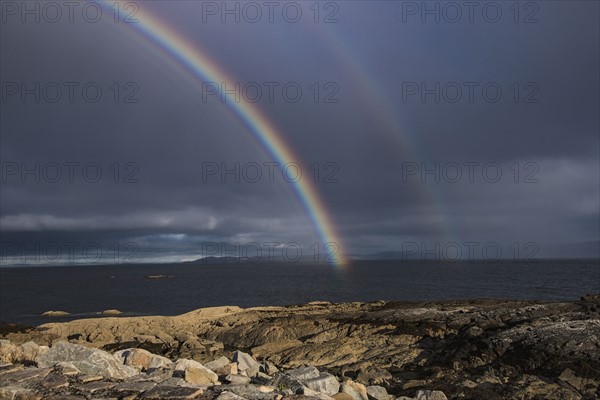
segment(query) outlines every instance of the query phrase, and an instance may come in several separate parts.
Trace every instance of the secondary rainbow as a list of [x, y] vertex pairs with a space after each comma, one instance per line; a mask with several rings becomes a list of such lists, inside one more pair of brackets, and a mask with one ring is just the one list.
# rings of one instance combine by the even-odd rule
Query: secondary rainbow
[[[172, 28], [145, 10], [140, 8], [133, 17], [139, 22], [133, 23], [122, 23], [118, 24], [132, 27], [168, 55], [170, 59], [183, 65], [200, 81], [214, 82], [219, 84], [223, 83], [229, 88], [235, 87], [235, 83], [221, 66], [212, 61], [207, 53], [201, 49], [197, 43], [192, 43]], [[253, 135], [272, 158], [281, 164], [296, 163], [306, 171], [302, 163], [285, 141], [282, 134], [260, 109], [256, 105], [240, 99], [239, 103], [227, 100], [226, 103], [230, 109]], [[302, 179], [290, 184], [307, 213], [323, 245], [330, 242], [337, 246], [336, 265], [342, 266], [346, 263], [344, 247], [324, 203], [311, 179]], [[111, 14], [115, 12], [115, 0], [101, 0], [100, 4]], [[122, 6], [117, 8], [122, 20], [129, 14]]]

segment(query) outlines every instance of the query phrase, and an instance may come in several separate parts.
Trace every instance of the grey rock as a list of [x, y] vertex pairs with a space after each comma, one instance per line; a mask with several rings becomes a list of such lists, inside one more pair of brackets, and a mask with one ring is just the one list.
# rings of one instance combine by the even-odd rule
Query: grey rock
[[231, 384], [245, 385], [251, 382], [251, 378], [241, 375], [237, 374], [237, 375], [230, 374], [225, 377], [225, 381], [230, 383]]
[[305, 386], [300, 380], [292, 377], [284, 373], [279, 372], [274, 375], [273, 379], [268, 383], [271, 385], [280, 388], [289, 389], [293, 393], [302, 393]]
[[233, 393], [228, 391], [225, 391], [216, 397], [216, 400], [245, 400], [244, 398]]
[[210, 369], [214, 371], [215, 369], [219, 369], [224, 367], [230, 363], [229, 359], [223, 356], [219, 358], [210, 362], [204, 364], [205, 367]]
[[248, 354], [240, 351], [236, 351], [233, 356], [233, 361], [238, 364], [238, 369], [245, 372], [250, 377], [254, 376], [259, 372], [260, 368], [260, 364], [255, 360]]
[[139, 393], [147, 391], [155, 387], [157, 383], [145, 381], [145, 382], [141, 381], [139, 382], [123, 382], [114, 387], [114, 390], [118, 391]]
[[331, 396], [339, 392], [340, 384], [335, 376], [326, 372], [322, 372], [315, 378], [304, 380], [304, 385], [309, 388], [317, 392], [325, 394]]
[[111, 382], [101, 381], [97, 381], [93, 382], [90, 382], [83, 384], [75, 386], [80, 391], [90, 393], [112, 389], [116, 384]]
[[384, 387], [375, 385], [370, 385], [372, 386], [367, 386], [367, 390], [368, 398], [371, 400], [390, 400], [394, 397], [388, 394], [386, 389]]
[[312, 366], [305, 366], [307, 367], [302, 367], [286, 371], [284, 372], [289, 376], [299, 380], [303, 382], [307, 380], [312, 379], [318, 378], [320, 374], [318, 369]]
[[51, 369], [49, 368], [29, 368], [22, 370], [13, 372], [5, 373], [1, 375], [2, 381], [9, 382], [16, 382], [18, 383], [33, 380], [40, 380], [46, 377], [50, 373]]
[[176, 386], [164, 386], [160, 385], [142, 394], [138, 399], [151, 400], [161, 400], [165, 399], [176, 400], [193, 398], [203, 393], [205, 391], [200, 388], [195, 388]]
[[213, 389], [219, 392], [228, 391], [242, 397], [247, 399], [258, 400], [273, 400], [273, 393], [266, 393], [259, 390], [259, 388], [253, 385], [249, 384], [250, 385], [223, 385], [214, 387]]
[[417, 400], [448, 400], [444, 393], [440, 391], [432, 391], [428, 390], [422, 391], [424, 390], [419, 390], [416, 395], [415, 398]]
[[100, 375], [106, 378], [122, 379], [135, 375], [139, 372], [134, 368], [129, 366], [121, 365], [113, 355], [101, 350], [88, 348], [83, 346], [64, 342], [57, 342], [45, 353], [38, 355], [37, 360], [38, 366], [42, 368], [51, 367], [61, 362], [70, 362], [84, 374], [96, 375]]

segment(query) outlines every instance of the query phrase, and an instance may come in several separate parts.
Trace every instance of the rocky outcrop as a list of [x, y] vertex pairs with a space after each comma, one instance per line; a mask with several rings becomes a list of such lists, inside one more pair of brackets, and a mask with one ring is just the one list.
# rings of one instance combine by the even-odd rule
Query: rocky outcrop
[[290, 307], [263, 307], [243, 310], [237, 307], [220, 307], [198, 310], [176, 317], [103, 318], [42, 325], [35, 330], [8, 330], [0, 344], [0, 360], [6, 364], [0, 371], [0, 388], [15, 397], [19, 390], [51, 395], [68, 393], [89, 398], [97, 396], [122, 398], [130, 392], [141, 398], [156, 396], [210, 396], [223, 400], [293, 398], [317, 398], [323, 400], [359, 400], [530, 399], [595, 399], [600, 397], [600, 297], [590, 296], [576, 302], [535, 302], [482, 300], [435, 303], [385, 302], [332, 304], [322, 302]]

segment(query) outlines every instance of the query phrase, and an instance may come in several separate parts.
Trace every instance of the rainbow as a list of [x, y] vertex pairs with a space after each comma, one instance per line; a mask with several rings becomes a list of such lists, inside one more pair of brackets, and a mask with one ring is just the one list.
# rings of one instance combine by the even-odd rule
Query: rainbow
[[[117, 24], [131, 27], [169, 56], [169, 61], [176, 62], [184, 66], [200, 82], [213, 82], [224, 83], [227, 88], [235, 87], [235, 82], [221, 66], [212, 61], [208, 54], [199, 47], [197, 43], [192, 43], [179, 33], [141, 7], [134, 17], [138, 23]], [[249, 130], [271, 157], [282, 165], [289, 163], [295, 163], [300, 166], [306, 171], [303, 164], [290, 147], [284, 140], [284, 136], [259, 108], [255, 105], [245, 101], [241, 95], [239, 101], [225, 101], [229, 108], [239, 119], [245, 127]], [[334, 262], [339, 266], [345, 265], [346, 261], [344, 257], [345, 251], [332, 219], [313, 182], [309, 179], [301, 179], [296, 182], [290, 183], [297, 197], [306, 211], [323, 245], [330, 243], [338, 247]], [[101, 0], [95, 4], [100, 4], [110, 13], [114, 12], [115, 0]], [[123, 19], [130, 12], [124, 12], [124, 7], [119, 7], [118, 11]], [[118, 0], [119, 4], [125, 2]]]

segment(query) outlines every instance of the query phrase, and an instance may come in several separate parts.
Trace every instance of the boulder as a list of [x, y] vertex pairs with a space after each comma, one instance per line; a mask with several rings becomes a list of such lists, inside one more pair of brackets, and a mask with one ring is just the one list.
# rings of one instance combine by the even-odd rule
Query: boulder
[[218, 383], [218, 376], [214, 372], [203, 366], [198, 367], [200, 368], [189, 367], [185, 370], [184, 375], [185, 381], [193, 384], [202, 385], [213, 385]]
[[375, 385], [371, 385], [366, 387], [369, 400], [390, 400], [394, 397], [390, 395], [389, 395], [384, 387]]
[[307, 366], [285, 371], [285, 374], [291, 377], [299, 380], [303, 382], [307, 380], [314, 379], [318, 378], [320, 374], [319, 370], [312, 366]]
[[422, 391], [424, 390], [419, 390], [415, 396], [415, 400], [448, 400], [444, 393], [443, 392], [434, 390], [435, 391], [428, 390]]
[[351, 396], [355, 400], [368, 400], [368, 395], [367, 390], [365, 386], [359, 383], [353, 381], [349, 379], [343, 382], [341, 386], [341, 392], [345, 393]]
[[240, 351], [236, 351], [233, 356], [233, 361], [237, 363], [238, 370], [246, 373], [250, 378], [260, 371], [260, 364], [255, 360], [248, 354]]
[[154, 354], [146, 350], [138, 348], [128, 349], [125, 353], [121, 354], [125, 356], [124, 364], [130, 366], [137, 368], [140, 370], [147, 370]]
[[187, 359], [183, 358], [182, 358], [180, 359], [179, 359], [175, 362], [173, 367], [175, 371], [184, 371], [188, 368], [203, 368], [204, 366], [200, 363], [194, 360]]
[[250, 383], [251, 379], [249, 377], [237, 374], [230, 374], [225, 377], [225, 381], [229, 383], [234, 384], [244, 385]]
[[122, 365], [116, 360], [114, 356], [102, 350], [89, 348], [80, 345], [63, 342], [57, 342], [46, 352], [38, 355], [36, 362], [40, 368], [52, 367], [61, 362], [69, 362], [84, 374], [95, 375], [100, 375], [106, 378], [119, 379], [123, 379], [138, 374], [138, 370], [132, 367], [126, 365]]
[[339, 392], [340, 385], [336, 377], [326, 372], [321, 372], [318, 377], [310, 379], [304, 380], [303, 382], [306, 387], [317, 392], [325, 394], [331, 396]]

